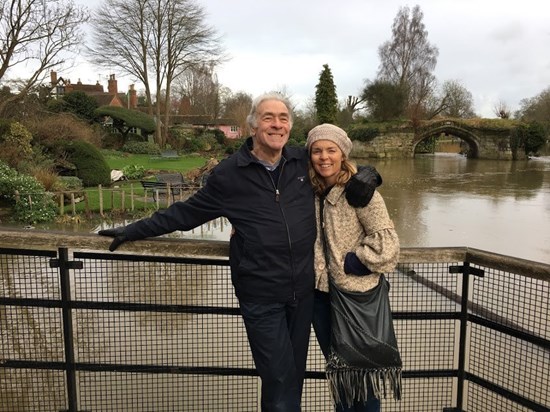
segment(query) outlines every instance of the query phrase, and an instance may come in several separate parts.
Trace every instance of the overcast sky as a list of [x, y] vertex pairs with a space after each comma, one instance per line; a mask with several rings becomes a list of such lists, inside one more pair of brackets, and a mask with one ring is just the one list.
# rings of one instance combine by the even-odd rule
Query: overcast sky
[[[378, 49], [381, 44], [391, 39], [391, 28], [399, 7], [420, 5], [423, 14], [429, 42], [439, 48], [439, 57], [434, 73], [440, 85], [446, 80], [457, 80], [473, 94], [475, 112], [484, 117], [494, 117], [493, 108], [501, 100], [514, 111], [519, 108], [520, 99], [533, 97], [550, 86], [550, 4], [545, 0], [422, 0], [410, 2], [391, 0], [197, 0], [207, 11], [207, 22], [216, 29], [221, 36], [230, 60], [217, 70], [219, 82], [234, 92], [243, 91], [254, 96], [267, 91], [284, 88], [291, 96], [294, 103], [303, 108], [314, 96], [320, 73], [324, 64], [328, 64], [332, 72], [340, 101], [349, 95], [359, 95], [365, 80], [375, 80], [379, 63]], [[78, 75], [83, 83], [95, 83], [101, 70], [94, 69], [97, 74], [93, 76], [90, 70], [70, 76], [71, 80]], [[119, 90], [125, 90], [131, 79], [119, 78]], [[76, 0], [80, 3], [90, 6], [90, 1]]]

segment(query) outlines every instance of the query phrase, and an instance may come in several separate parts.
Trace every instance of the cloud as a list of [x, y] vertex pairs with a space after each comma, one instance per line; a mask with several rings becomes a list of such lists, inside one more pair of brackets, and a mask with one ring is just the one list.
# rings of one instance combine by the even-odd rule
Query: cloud
[[[280, 0], [276, 2], [261, 0], [197, 0], [205, 7], [208, 22], [223, 36], [223, 42], [231, 59], [218, 69], [218, 77], [221, 83], [235, 92], [243, 91], [253, 95], [285, 86], [302, 105], [313, 97], [323, 64], [330, 65], [340, 100], [359, 93], [366, 79], [374, 80], [379, 65], [378, 48], [383, 42], [390, 40], [393, 21], [399, 9], [407, 4], [397, 0]], [[550, 56], [547, 46], [550, 42], [549, 16], [540, 6], [540, 0], [524, 0], [520, 2], [489, 0], [418, 0], [409, 6], [419, 5], [424, 15], [424, 22], [430, 43], [438, 47], [440, 52], [435, 74], [440, 84], [449, 79], [457, 79], [473, 94], [477, 112], [484, 117], [493, 117], [492, 108], [499, 100], [505, 101], [515, 111], [522, 99], [533, 96], [550, 86]], [[95, 73], [104, 73], [87, 65], [86, 77], [99, 78]], [[120, 79], [119, 84], [131, 83], [132, 79]], [[92, 7], [96, 4], [92, 1], [85, 4]]]

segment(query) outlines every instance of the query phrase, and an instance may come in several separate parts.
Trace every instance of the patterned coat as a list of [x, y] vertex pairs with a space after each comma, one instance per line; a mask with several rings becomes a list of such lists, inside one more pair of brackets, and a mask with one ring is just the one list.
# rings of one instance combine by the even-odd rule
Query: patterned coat
[[[330, 273], [335, 283], [341, 288], [348, 291], [363, 292], [371, 289], [378, 285], [380, 274], [393, 271], [398, 263], [400, 246], [398, 237], [382, 196], [376, 190], [369, 204], [363, 208], [353, 208], [347, 202], [343, 186], [334, 186], [325, 198], [324, 209], [324, 232], [326, 237], [330, 262]], [[315, 244], [315, 265], [316, 289], [328, 292], [328, 274], [323, 247], [323, 231], [319, 225], [320, 199], [316, 197], [317, 236]], [[344, 273], [344, 258], [348, 252], [355, 252], [360, 261], [369, 268], [372, 274], [364, 276], [357, 276]]]

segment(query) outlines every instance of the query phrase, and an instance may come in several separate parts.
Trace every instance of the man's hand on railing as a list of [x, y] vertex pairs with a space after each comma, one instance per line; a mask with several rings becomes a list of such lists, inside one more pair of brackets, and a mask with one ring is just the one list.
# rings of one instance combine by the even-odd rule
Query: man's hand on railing
[[101, 230], [98, 233], [99, 235], [104, 236], [112, 237], [114, 238], [112, 242], [109, 247], [109, 249], [111, 252], [116, 250], [121, 244], [128, 240], [128, 239], [125, 233], [125, 227], [117, 227], [117, 228]]

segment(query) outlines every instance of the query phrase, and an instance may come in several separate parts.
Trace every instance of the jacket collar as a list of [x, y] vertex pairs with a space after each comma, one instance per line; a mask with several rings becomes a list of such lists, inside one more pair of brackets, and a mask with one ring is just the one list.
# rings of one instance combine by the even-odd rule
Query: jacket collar
[[332, 205], [335, 205], [343, 194], [345, 190], [345, 186], [337, 185], [335, 185], [326, 196], [325, 199], [328, 202]]
[[[252, 154], [251, 151], [253, 147], [253, 142], [252, 137], [248, 137], [241, 147], [237, 153], [237, 166], [244, 167], [249, 165], [252, 163], [259, 163]], [[305, 148], [295, 147], [288, 147], [286, 144], [282, 152], [282, 156], [287, 161], [295, 159], [301, 159], [307, 156], [307, 151]]]

